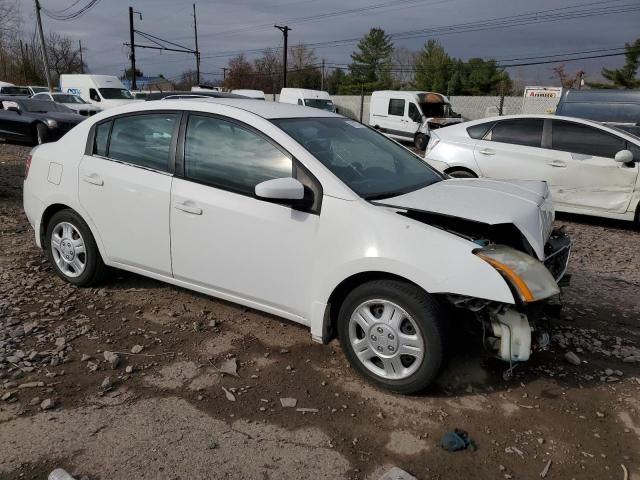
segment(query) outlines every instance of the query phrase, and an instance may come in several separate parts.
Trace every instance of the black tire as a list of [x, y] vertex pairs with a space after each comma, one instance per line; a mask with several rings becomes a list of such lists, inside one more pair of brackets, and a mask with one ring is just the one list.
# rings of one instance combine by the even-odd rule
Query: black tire
[[425, 151], [428, 143], [429, 139], [425, 134], [420, 133], [415, 136], [414, 143], [415, 148], [422, 151]]
[[36, 124], [35, 133], [35, 143], [38, 145], [45, 143], [48, 141], [48, 130], [47, 126], [41, 123], [37, 123], [39, 124]]
[[[368, 380], [386, 389], [403, 394], [417, 393], [426, 389], [434, 381], [440, 370], [444, 360], [445, 346], [444, 310], [435, 298], [417, 286], [406, 282], [394, 280], [379, 280], [366, 283], [355, 288], [345, 299], [340, 307], [338, 319], [338, 334], [341, 346], [352, 367]], [[377, 375], [364, 365], [357, 356], [349, 338], [349, 326], [351, 317], [358, 307], [369, 300], [388, 300], [400, 307], [415, 320], [423, 340], [424, 355], [420, 364], [412, 374], [403, 379], [390, 379]]]
[[453, 169], [455, 170], [448, 171], [447, 174], [452, 177], [457, 178], [479, 178], [472, 172], [467, 170], [461, 169]]
[[[59, 277], [68, 282], [78, 286], [85, 287], [94, 285], [100, 282], [106, 273], [107, 268], [102, 259], [94, 238], [89, 228], [82, 218], [74, 211], [70, 209], [66, 209], [57, 212], [52, 216], [46, 228], [45, 242], [44, 246], [50, 266]], [[84, 269], [80, 275], [74, 277], [66, 274], [60, 268], [55, 260], [51, 242], [54, 230], [61, 222], [66, 222], [72, 225], [80, 234], [84, 243], [85, 250], [84, 257]]]

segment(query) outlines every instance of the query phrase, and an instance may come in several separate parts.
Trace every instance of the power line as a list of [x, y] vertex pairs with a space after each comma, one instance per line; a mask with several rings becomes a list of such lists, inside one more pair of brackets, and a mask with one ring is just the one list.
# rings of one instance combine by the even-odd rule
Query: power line
[[89, 0], [87, 4], [74, 12], [68, 13], [63, 13], [66, 11], [77, 5], [82, 0], [77, 0], [66, 8], [62, 10], [56, 11], [49, 10], [44, 8], [40, 8], [44, 14], [50, 18], [60, 21], [65, 21], [77, 18], [81, 16], [87, 12], [97, 4], [101, 0]]

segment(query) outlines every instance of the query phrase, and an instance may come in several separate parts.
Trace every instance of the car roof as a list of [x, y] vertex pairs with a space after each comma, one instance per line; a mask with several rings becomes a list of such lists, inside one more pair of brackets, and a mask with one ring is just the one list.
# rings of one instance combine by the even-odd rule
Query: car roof
[[569, 103], [576, 102], [598, 102], [607, 103], [630, 102], [636, 103], [640, 102], [640, 90], [598, 89], [576, 90], [572, 89], [565, 92], [561, 101]]
[[[176, 108], [187, 110], [192, 109], [196, 103], [200, 108], [220, 104], [240, 110], [246, 111], [267, 119], [288, 118], [306, 118], [331, 117], [342, 118], [342, 116], [325, 110], [291, 104], [260, 100], [245, 98], [184, 98], [171, 100], [170, 104], [172, 108]], [[154, 109], [166, 109], [169, 102], [161, 100], [143, 101], [144, 105], [152, 107]], [[139, 103], [131, 103], [119, 111], [133, 112], [139, 109]]]
[[196, 98], [199, 97], [222, 98], [247, 98], [240, 95], [236, 95], [231, 93], [212, 91], [169, 91], [165, 92], [151, 92], [147, 97], [149, 101], [158, 99], [162, 99], [168, 97], [182, 97], [187, 98], [192, 97]]
[[524, 119], [528, 118], [533, 119], [551, 119], [572, 121], [578, 123], [583, 123], [595, 126], [603, 126], [601, 123], [594, 121], [582, 118], [550, 114], [515, 114], [509, 115], [488, 117], [459, 124], [457, 126], [476, 124], [514, 119]]

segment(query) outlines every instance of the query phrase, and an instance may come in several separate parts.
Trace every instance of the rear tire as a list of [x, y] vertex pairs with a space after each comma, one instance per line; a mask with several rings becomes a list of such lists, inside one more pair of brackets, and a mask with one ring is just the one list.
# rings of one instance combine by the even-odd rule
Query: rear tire
[[423, 391], [434, 381], [443, 363], [445, 346], [444, 312], [436, 299], [417, 286], [406, 282], [394, 280], [379, 280], [366, 283], [355, 288], [345, 299], [340, 308], [338, 319], [338, 335], [343, 350], [350, 363], [363, 377], [377, 385], [398, 393], [409, 394]]
[[104, 276], [106, 268], [89, 227], [77, 213], [70, 209], [66, 209], [55, 213], [48, 223], [45, 238], [45, 245], [47, 257], [52, 268], [57, 275], [64, 280], [75, 285], [84, 287], [94, 285], [100, 281]]
[[472, 172], [467, 170], [461, 169], [455, 169], [448, 172], [446, 173], [450, 176], [456, 178], [479, 178]]
[[428, 143], [429, 139], [425, 134], [420, 133], [415, 136], [414, 143], [415, 148], [422, 151], [425, 151]]
[[48, 130], [47, 126], [41, 123], [37, 123], [35, 131], [36, 136], [35, 140], [37, 145], [40, 145], [47, 142], [48, 138]]

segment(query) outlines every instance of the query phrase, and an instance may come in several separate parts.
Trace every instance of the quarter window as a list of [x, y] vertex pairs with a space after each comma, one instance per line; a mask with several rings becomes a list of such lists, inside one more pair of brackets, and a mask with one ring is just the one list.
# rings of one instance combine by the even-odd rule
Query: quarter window
[[541, 147], [544, 119], [535, 119], [523, 118], [521, 119], [516, 119], [500, 121], [496, 123], [492, 130], [489, 138], [486, 139], [496, 142], [506, 143], [534, 147]]
[[144, 167], [168, 172], [171, 144], [179, 117], [177, 113], [155, 113], [149, 114], [121, 117], [114, 120], [107, 157]]
[[184, 156], [185, 162], [185, 177], [223, 189], [253, 196], [257, 184], [267, 180], [292, 176], [292, 159], [261, 136], [254, 132], [235, 123], [212, 117], [191, 115], [186, 131]]
[[105, 157], [107, 156], [107, 149], [110, 129], [113, 122], [109, 121], [104, 123], [97, 125], [95, 132], [94, 144], [93, 151], [94, 154]]
[[470, 137], [474, 139], [481, 139], [484, 137], [494, 124], [494, 122], [486, 122], [488, 123], [483, 123], [471, 126], [466, 129]]
[[405, 100], [399, 99], [391, 99], [389, 102], [388, 113], [389, 115], [400, 116], [404, 116], [405, 104]]
[[619, 137], [589, 126], [567, 122], [554, 120], [552, 132], [552, 149], [591, 156], [597, 156], [609, 158], [614, 158], [617, 152], [626, 148], [626, 141]]

